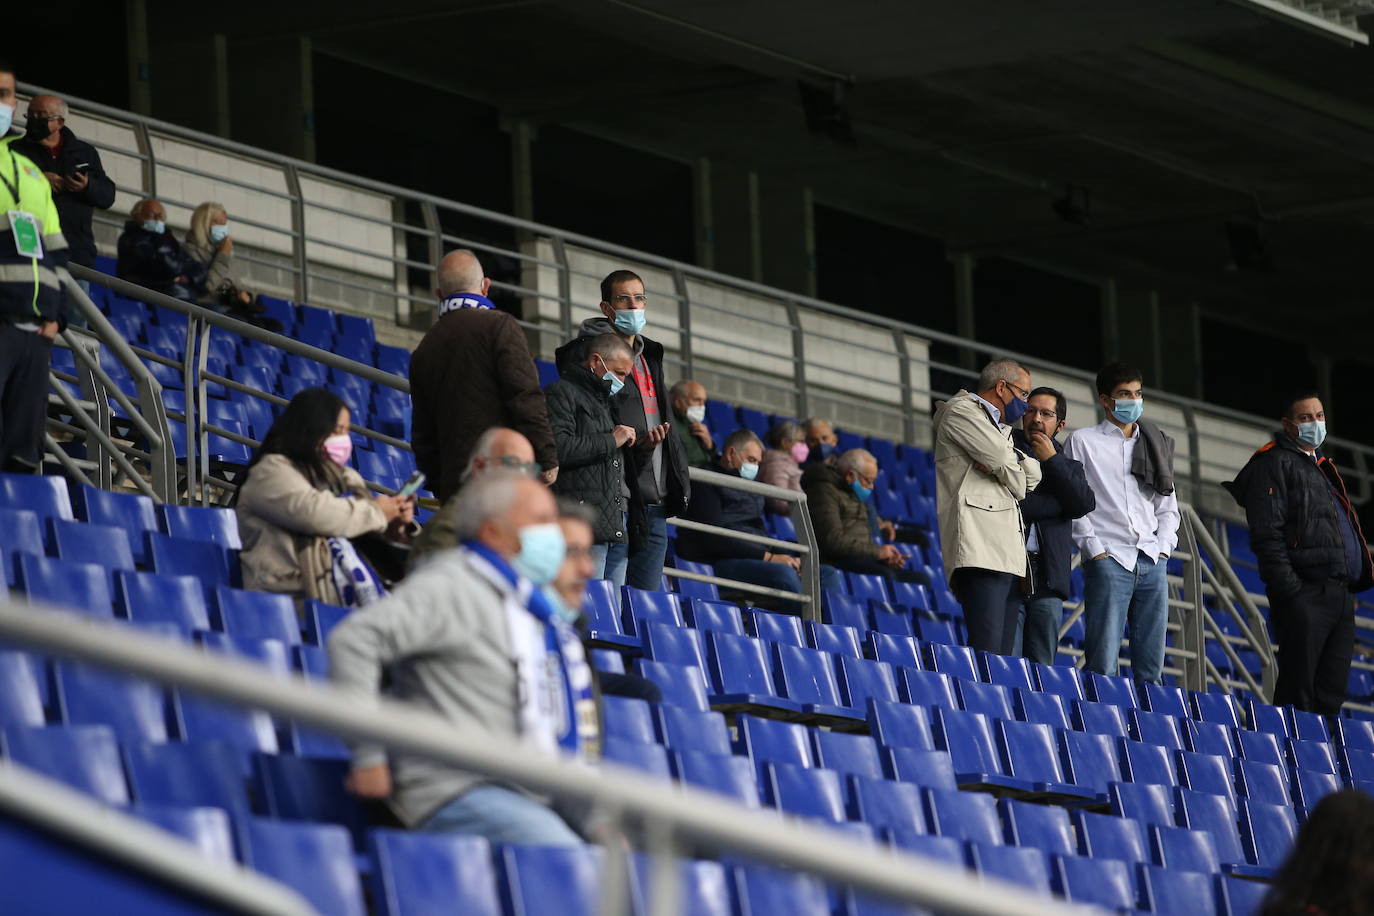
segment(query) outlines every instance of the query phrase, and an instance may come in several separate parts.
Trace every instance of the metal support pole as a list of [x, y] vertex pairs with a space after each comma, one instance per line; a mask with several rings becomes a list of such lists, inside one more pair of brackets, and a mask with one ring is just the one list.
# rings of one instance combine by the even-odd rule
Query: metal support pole
[[298, 302], [305, 302], [309, 295], [309, 264], [307, 246], [305, 205], [298, 172], [294, 165], [289, 164], [284, 167], [284, 179], [291, 202], [292, 253], [295, 264], [295, 297]]
[[1110, 361], [1121, 357], [1120, 336], [1119, 307], [1115, 278], [1108, 277], [1103, 281], [1100, 291], [1100, 298], [1103, 311], [1102, 332], [1102, 349], [1105, 359]]
[[678, 298], [679, 356], [684, 366], [686, 378], [695, 378], [694, 350], [692, 344], [691, 317], [687, 279], [681, 267], [675, 267], [672, 272], [675, 292]]
[[796, 389], [796, 412], [799, 418], [805, 419], [811, 412], [811, 404], [807, 386], [805, 344], [805, 337], [800, 318], [800, 310], [794, 301], [789, 301], [784, 304], [792, 330], [793, 370]]
[[558, 266], [558, 299], [560, 311], [560, 322], [564, 339], [570, 339], [574, 334], [571, 295], [571, 279], [569, 263], [565, 244], [561, 236], [555, 236], [550, 239]]
[[[955, 292], [956, 326], [958, 335], [968, 340], [974, 340], [976, 331], [975, 310], [974, 275], [976, 260], [973, 254], [961, 252], [953, 256]], [[972, 349], [960, 348], [958, 355], [958, 365], [971, 372], [977, 371], [977, 355]]]
[[1182, 649], [1191, 654], [1183, 659], [1183, 688], [1190, 690], [1202, 691], [1206, 689], [1204, 664], [1206, 659], [1203, 617], [1207, 612], [1205, 607], [1202, 583], [1202, 557], [1195, 537], [1191, 518], [1186, 514], [1181, 520], [1180, 532], [1187, 555], [1184, 564], [1184, 591], [1187, 607], [1180, 620], [1181, 629], [1179, 637]]
[[914, 410], [910, 358], [904, 329], [893, 329], [893, 338], [899, 361], [899, 374], [902, 396], [902, 431], [904, 442], [909, 445], [917, 445], [915, 415]]

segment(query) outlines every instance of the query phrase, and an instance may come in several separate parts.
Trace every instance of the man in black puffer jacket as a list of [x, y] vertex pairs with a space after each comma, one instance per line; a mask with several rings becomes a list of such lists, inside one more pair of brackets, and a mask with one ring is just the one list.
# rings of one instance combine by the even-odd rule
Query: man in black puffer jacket
[[184, 252], [171, 231], [167, 230], [165, 209], [157, 199], [148, 198], [138, 202], [131, 212], [131, 217], [117, 241], [117, 276], [174, 298], [195, 302], [204, 292], [208, 274], [204, 264]]
[[588, 340], [582, 361], [563, 365], [560, 379], [544, 389], [560, 470], [552, 489], [560, 496], [592, 508], [596, 513], [592, 554], [596, 570], [594, 577], [611, 579], [618, 586], [625, 584], [628, 552], [629, 513], [643, 510], [626, 485], [624, 451], [636, 441], [635, 429], [617, 423], [612, 414], [610, 399], [623, 385], [632, 368], [632, 354], [628, 344], [616, 334], [609, 333]]
[[1223, 484], [1246, 510], [1251, 543], [1270, 603], [1270, 625], [1280, 653], [1274, 703], [1334, 717], [1344, 703], [1354, 640], [1353, 594], [1371, 586], [1371, 556], [1342, 479], [1333, 462], [1318, 450], [1326, 435], [1324, 407], [1316, 394], [1304, 393], [1289, 400], [1281, 432], [1255, 453], [1233, 482]]

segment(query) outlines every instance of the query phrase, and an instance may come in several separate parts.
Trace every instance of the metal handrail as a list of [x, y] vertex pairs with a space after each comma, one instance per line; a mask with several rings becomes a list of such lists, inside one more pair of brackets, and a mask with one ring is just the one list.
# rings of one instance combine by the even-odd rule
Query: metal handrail
[[[79, 660], [233, 704], [266, 711], [298, 723], [526, 787], [536, 792], [588, 803], [612, 824], [611, 836], [622, 836], [626, 823], [646, 826], [650, 853], [670, 862], [690, 849], [703, 848], [797, 868], [856, 890], [953, 913], [999, 916], [1008, 912], [1036, 916], [1088, 912], [1002, 881], [899, 851], [881, 851], [836, 831], [801, 820], [781, 820], [773, 812], [749, 811], [721, 796], [676, 783], [669, 792], [664, 781], [618, 765], [603, 764], [599, 770], [531, 750], [528, 746], [452, 723], [418, 707], [383, 698], [361, 702], [356, 694], [295, 677], [262, 677], [263, 667], [236, 658], [203, 652], [84, 615], [30, 605], [0, 599], [0, 639], [36, 650]], [[625, 887], [609, 875], [628, 875], [626, 844], [612, 841], [607, 850], [610, 865], [602, 892], [624, 902]], [[678, 911], [670, 895], [654, 895], [652, 916], [667, 916]]]

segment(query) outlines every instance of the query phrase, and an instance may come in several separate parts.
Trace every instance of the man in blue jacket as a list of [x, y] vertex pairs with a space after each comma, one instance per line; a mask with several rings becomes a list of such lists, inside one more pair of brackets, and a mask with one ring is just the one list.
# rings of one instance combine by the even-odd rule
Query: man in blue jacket
[[1046, 665], [1054, 664], [1064, 601], [1069, 597], [1072, 546], [1071, 522], [1095, 509], [1096, 502], [1082, 463], [1064, 455], [1055, 437], [1066, 423], [1066, 402], [1062, 392], [1043, 386], [1031, 392], [1020, 429], [1013, 430], [1013, 445], [1038, 459], [1043, 476], [1040, 485], [1020, 502], [1027, 533], [1027, 549], [1031, 576], [1029, 591], [1014, 583], [1009, 599], [1009, 613], [1019, 616], [1013, 653]]

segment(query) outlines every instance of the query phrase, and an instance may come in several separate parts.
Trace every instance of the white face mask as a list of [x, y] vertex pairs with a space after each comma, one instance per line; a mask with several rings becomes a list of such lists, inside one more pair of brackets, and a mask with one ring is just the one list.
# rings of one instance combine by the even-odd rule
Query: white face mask
[[684, 412], [687, 419], [695, 423], [703, 423], [706, 416], [706, 410], [705, 405], [694, 405], [686, 408]]

